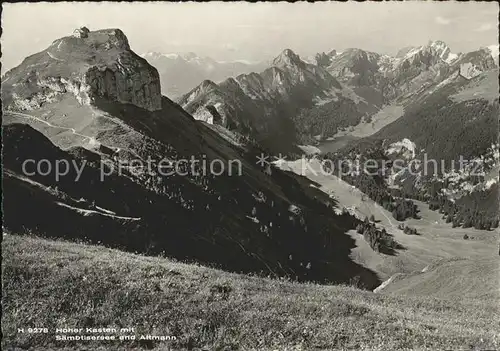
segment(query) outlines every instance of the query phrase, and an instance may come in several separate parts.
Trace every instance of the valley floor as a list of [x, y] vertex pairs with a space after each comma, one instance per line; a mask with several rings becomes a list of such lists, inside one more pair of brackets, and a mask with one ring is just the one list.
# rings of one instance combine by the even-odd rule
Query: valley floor
[[[377, 273], [382, 280], [386, 280], [395, 274], [408, 274], [419, 272], [428, 266], [447, 259], [460, 258], [469, 259], [470, 264], [474, 264], [475, 260], [498, 258], [498, 229], [494, 231], [477, 230], [473, 228], [452, 228], [451, 223], [446, 223], [438, 212], [429, 210], [427, 205], [419, 201], [414, 201], [420, 210], [419, 215], [421, 219], [409, 219], [404, 222], [400, 222], [394, 219], [391, 214], [357, 189], [336, 176], [321, 172], [319, 161], [311, 160], [305, 168], [302, 160], [284, 163], [279, 168], [304, 175], [317, 184], [319, 189], [332, 196], [343, 206], [350, 209], [356, 216], [362, 220], [366, 217], [374, 216], [378, 227], [384, 227], [404, 249], [398, 250], [396, 255], [385, 255], [372, 250], [364, 238], [353, 230], [348, 233], [356, 242], [356, 246], [351, 253], [351, 258], [356, 262]], [[419, 235], [407, 235], [397, 227], [401, 223], [417, 229]], [[463, 240], [464, 234], [468, 234], [469, 240]]]
[[[334, 350], [341, 349], [378, 350], [497, 349], [498, 320], [493, 321], [498, 301], [493, 294], [475, 299], [474, 295], [434, 297], [375, 293], [348, 286], [322, 286], [234, 274], [191, 264], [178, 263], [164, 258], [147, 257], [91, 245], [47, 240], [35, 237], [4, 234], [2, 246], [3, 258], [3, 348], [41, 350], [55, 349], [116, 350], [150, 349], [163, 350], [205, 349], [210, 350]], [[72, 342], [55, 340], [54, 330], [62, 327], [135, 327], [137, 336], [142, 334], [176, 336], [176, 341], [134, 341]], [[49, 334], [17, 333], [17, 328], [49, 327]], [[494, 274], [495, 270], [491, 269], [484, 274]]]

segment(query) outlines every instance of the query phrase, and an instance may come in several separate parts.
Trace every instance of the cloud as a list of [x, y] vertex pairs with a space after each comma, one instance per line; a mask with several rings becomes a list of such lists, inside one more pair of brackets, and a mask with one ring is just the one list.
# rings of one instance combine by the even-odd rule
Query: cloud
[[451, 20], [447, 18], [439, 16], [438, 16], [436, 17], [435, 18], [435, 22], [441, 25], [447, 25], [451, 23]]
[[480, 32], [488, 31], [489, 30], [494, 28], [493, 24], [489, 23], [485, 23], [475, 29], [475, 31]]

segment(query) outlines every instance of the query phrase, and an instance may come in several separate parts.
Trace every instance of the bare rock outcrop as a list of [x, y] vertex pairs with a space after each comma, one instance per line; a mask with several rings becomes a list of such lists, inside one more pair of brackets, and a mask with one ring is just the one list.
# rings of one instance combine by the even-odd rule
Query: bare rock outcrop
[[72, 93], [81, 104], [92, 104], [96, 99], [101, 98], [116, 102], [135, 105], [146, 110], [152, 111], [161, 110], [161, 91], [159, 75], [156, 69], [130, 49], [128, 39], [120, 29], [110, 29], [91, 31], [83, 27], [75, 30], [74, 35], [54, 41], [50, 47], [43, 51], [25, 59], [21, 65], [6, 73], [3, 90], [9, 98], [5, 101], [7, 107], [25, 110], [38, 108], [44, 104], [57, 100], [58, 96], [67, 93]]

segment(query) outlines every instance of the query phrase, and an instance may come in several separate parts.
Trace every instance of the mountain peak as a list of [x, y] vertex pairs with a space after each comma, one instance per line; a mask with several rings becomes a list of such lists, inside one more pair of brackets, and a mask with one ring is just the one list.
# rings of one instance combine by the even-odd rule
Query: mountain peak
[[297, 55], [290, 49], [286, 49], [284, 50], [283, 50], [281, 54], [286, 56], [289, 57], [295, 57], [299, 56]]
[[[37, 108], [53, 97], [68, 93], [72, 93], [80, 103], [86, 105], [94, 102], [96, 98], [104, 98], [115, 102], [132, 104], [151, 111], [161, 110], [161, 97], [159, 76], [157, 70], [148, 64], [146, 60], [140, 57], [131, 50], [126, 35], [119, 29], [106, 29], [91, 31], [84, 27], [75, 30], [72, 35], [55, 40], [48, 48], [27, 58], [17, 67], [8, 72], [9, 82], [5, 85], [13, 92], [12, 96], [16, 96], [13, 102], [19, 109], [32, 109]], [[33, 66], [37, 66], [36, 75], [31, 74]], [[39, 90], [41, 85], [47, 88], [42, 94]]]
[[305, 63], [300, 59], [301, 58], [290, 49], [284, 49], [272, 62], [272, 66], [283, 67], [297, 66], [301, 67], [305, 66]]
[[336, 56], [338, 53], [336, 49], [332, 49], [327, 53], [326, 54], [327, 56], [332, 57]]
[[216, 83], [211, 80], [207, 79], [204, 79], [199, 86], [202, 89], [210, 89], [217, 88], [218, 86]]
[[193, 52], [189, 52], [183, 55], [183, 57], [187, 60], [189, 60], [197, 58], [199, 56], [195, 53]]
[[453, 53], [452, 54], [450, 49], [446, 43], [440, 40], [430, 40], [425, 46], [413, 47], [408, 47], [403, 49], [398, 52], [397, 57], [402, 57], [404, 60], [409, 59], [413, 60], [421, 55], [433, 56], [447, 63], [450, 63], [457, 59], [458, 55]]
[[440, 40], [436, 40], [434, 41], [430, 41], [427, 46], [432, 50], [444, 61], [448, 63], [450, 63], [456, 59], [459, 56], [451, 52], [451, 51], [448, 45], [444, 42]]
[[89, 31], [87, 27], [83, 27], [76, 29], [73, 33], [73, 37], [78, 38], [84, 39], [90, 45], [104, 45], [107, 49], [111, 46], [124, 50], [130, 50], [128, 39], [122, 30], [116, 28], [112, 28], [93, 31]]

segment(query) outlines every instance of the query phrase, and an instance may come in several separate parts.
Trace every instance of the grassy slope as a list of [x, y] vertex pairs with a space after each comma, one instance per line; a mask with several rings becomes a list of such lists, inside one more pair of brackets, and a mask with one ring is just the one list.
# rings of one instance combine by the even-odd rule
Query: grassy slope
[[[446, 223], [438, 212], [429, 210], [427, 205], [418, 201], [414, 201], [419, 206], [421, 219], [408, 219], [403, 223], [417, 229], [420, 235], [407, 235], [397, 228], [401, 222], [395, 220], [389, 212], [367, 197], [363, 202], [362, 192], [348, 184], [334, 175], [322, 174], [318, 161], [312, 161], [308, 163], [311, 168], [304, 168], [305, 176], [319, 185], [322, 191], [333, 195], [341, 205], [348, 207], [356, 207], [355, 213], [361, 218], [373, 216], [378, 222], [377, 226], [383, 226], [389, 234], [393, 235], [395, 240], [406, 248], [398, 251], [396, 256], [384, 255], [373, 251], [363, 237], [354, 231], [348, 232], [356, 242], [356, 248], [351, 250], [351, 257], [355, 262], [364, 266], [375, 272], [384, 280], [397, 273], [410, 273], [421, 270], [427, 266], [442, 259], [457, 257], [476, 259], [488, 257], [497, 257], [498, 237], [498, 231], [483, 231], [472, 228], [452, 228], [451, 223]], [[281, 169], [289, 170], [300, 173], [302, 165], [301, 160], [282, 164]], [[463, 240], [464, 233], [474, 239], [468, 240]]]
[[[170, 345], [173, 349], [186, 349], [202, 347], [211, 350], [247, 349], [270, 350], [353, 349], [376, 350], [431, 349], [496, 348], [497, 323], [491, 323], [495, 302], [489, 299], [449, 300], [425, 297], [382, 295], [345, 286], [324, 286], [296, 283], [232, 274], [199, 266], [177, 263], [166, 259], [141, 256], [100, 247], [28, 237], [5, 235], [3, 242], [3, 349], [21, 348], [36, 345], [35, 351], [67, 347], [96, 350], [98, 345], [87, 342], [74, 343], [55, 341], [52, 334], [16, 334], [16, 328], [21, 327], [136, 327], [139, 333], [159, 335], [176, 335], [178, 340]], [[153, 348], [165, 350], [167, 343], [107, 342], [105, 349], [118, 349]]]
[[498, 70], [493, 70], [485, 73], [485, 74], [478, 76], [478, 78], [472, 80], [467, 84], [459, 91], [455, 94], [450, 96], [451, 99], [459, 102], [464, 101], [468, 101], [476, 99], [481, 99], [486, 100], [492, 103], [498, 100], [499, 80], [498, 82]]
[[398, 294], [442, 297], [458, 299], [465, 298], [483, 299], [493, 301], [499, 297], [498, 289], [499, 285], [500, 269], [498, 257], [488, 258], [472, 260], [463, 258], [445, 259], [435, 264], [425, 268], [422, 272], [417, 272], [406, 276], [402, 275], [393, 280], [384, 290], [384, 293], [394, 293]]

